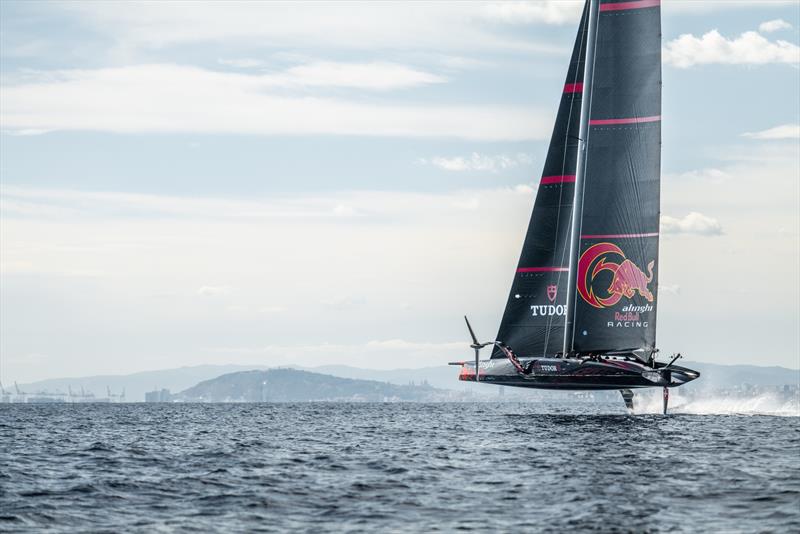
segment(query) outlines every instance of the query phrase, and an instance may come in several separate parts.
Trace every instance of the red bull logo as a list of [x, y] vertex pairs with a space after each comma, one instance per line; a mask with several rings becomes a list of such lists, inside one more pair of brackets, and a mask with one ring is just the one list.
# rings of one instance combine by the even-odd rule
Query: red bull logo
[[[637, 292], [649, 302], [654, 302], [654, 296], [647, 286], [653, 281], [653, 273], [654, 261], [649, 262], [647, 275], [632, 261], [626, 258], [625, 254], [617, 245], [610, 243], [598, 243], [587, 249], [581, 256], [578, 263], [577, 276], [577, 289], [582, 298], [589, 304], [597, 308], [603, 308], [612, 306], [618, 303], [623, 296], [629, 299], [633, 298]], [[593, 283], [598, 274], [605, 271], [610, 272], [612, 276], [611, 283], [605, 291], [606, 296], [599, 295], [594, 292]]]

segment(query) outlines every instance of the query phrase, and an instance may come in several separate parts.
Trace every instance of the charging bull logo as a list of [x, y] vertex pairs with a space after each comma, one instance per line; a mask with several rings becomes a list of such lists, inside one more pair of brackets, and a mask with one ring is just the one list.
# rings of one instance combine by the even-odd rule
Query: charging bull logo
[[[578, 263], [577, 289], [582, 298], [593, 307], [603, 308], [615, 305], [623, 296], [629, 299], [633, 298], [637, 292], [649, 302], [654, 302], [654, 297], [648, 286], [652, 282], [654, 262], [649, 262], [647, 275], [633, 262], [627, 258], [621, 249], [617, 245], [610, 243], [598, 243], [587, 249], [581, 256]], [[594, 293], [593, 283], [597, 275], [604, 271], [609, 271], [612, 276], [611, 282], [606, 291], [608, 296], [602, 297]]]

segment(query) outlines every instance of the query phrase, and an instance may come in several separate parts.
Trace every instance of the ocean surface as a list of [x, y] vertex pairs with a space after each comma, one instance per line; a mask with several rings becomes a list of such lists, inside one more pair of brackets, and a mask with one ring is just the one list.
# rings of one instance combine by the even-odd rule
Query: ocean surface
[[609, 531], [800, 532], [800, 417], [755, 414], [714, 414], [627, 415], [620, 404], [569, 403], [381, 404], [318, 403], [296, 404], [168, 404], [0, 405], [0, 532], [67, 531], [304, 531], [401, 532], [442, 531], [567, 532], [579, 530]]

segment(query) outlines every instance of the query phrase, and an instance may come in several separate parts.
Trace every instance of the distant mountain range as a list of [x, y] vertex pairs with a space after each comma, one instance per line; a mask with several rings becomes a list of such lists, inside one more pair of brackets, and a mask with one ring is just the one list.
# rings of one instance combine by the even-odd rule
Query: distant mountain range
[[390, 401], [432, 402], [454, 400], [461, 400], [455, 392], [435, 388], [427, 384], [411, 385], [399, 385], [371, 380], [344, 378], [323, 374], [293, 369], [279, 369], [243, 371], [225, 374], [216, 378], [204, 381], [174, 396], [173, 400], [208, 402], [286, 402], [331, 401], [377, 402]]
[[[20, 385], [20, 390], [30, 394], [40, 392], [66, 392], [70, 387], [75, 393], [82, 388], [99, 396], [105, 396], [108, 387], [114, 394], [119, 394], [124, 388], [127, 401], [143, 401], [145, 392], [165, 388], [174, 393], [186, 390], [201, 382], [236, 372], [254, 370], [267, 370], [268, 366], [214, 365], [203, 365], [143, 372], [125, 375], [105, 375], [84, 377], [53, 379]], [[335, 377], [374, 381], [398, 385], [421, 384], [425, 382], [432, 387], [487, 397], [497, 397], [498, 388], [457, 381], [458, 368], [449, 366], [439, 366], [416, 369], [372, 370], [339, 365], [329, 365], [311, 368], [292, 367], [296, 369], [331, 375]], [[798, 385], [800, 381], [800, 370], [781, 367], [765, 367], [750, 365], [724, 365], [694, 362], [679, 362], [680, 364], [700, 371], [702, 375], [700, 379], [681, 388], [695, 390], [710, 389], [747, 384], [758, 386], [780, 386], [786, 384]], [[527, 392], [506, 387], [506, 394], [525, 396]], [[12, 389], [14, 384], [3, 384], [6, 390]]]

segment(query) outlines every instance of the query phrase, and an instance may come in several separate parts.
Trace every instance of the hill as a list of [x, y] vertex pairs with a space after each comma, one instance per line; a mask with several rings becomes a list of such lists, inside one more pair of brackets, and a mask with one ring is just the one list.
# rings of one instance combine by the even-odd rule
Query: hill
[[[82, 388], [99, 396], [105, 396], [107, 386], [117, 395], [125, 388], [127, 402], [142, 402], [146, 391], [163, 388], [176, 392], [190, 388], [199, 382], [218, 377], [225, 374], [248, 370], [265, 370], [268, 366], [216, 365], [197, 366], [149, 371], [125, 375], [106, 375], [53, 379], [20, 385], [20, 389], [29, 393], [44, 392], [66, 392], [70, 386], [73, 391], [78, 391]], [[364, 369], [342, 365], [329, 365], [318, 367], [294, 367], [294, 369], [330, 375], [341, 378], [368, 380], [399, 385], [420, 384], [424, 382], [436, 388], [446, 389], [460, 395], [468, 392], [472, 395], [493, 399], [499, 394], [497, 388], [457, 381], [458, 368], [443, 365], [416, 369], [400, 369], [386, 370]], [[744, 385], [765, 386], [797, 385], [800, 380], [800, 370], [781, 367], [767, 367], [751, 365], [724, 365], [680, 360], [679, 364], [701, 371], [702, 378], [683, 387], [689, 390], [703, 390]], [[507, 388], [506, 395], [528, 397], [531, 392]], [[13, 389], [13, 384], [4, 383], [6, 390]]]
[[447, 400], [456, 400], [457, 395], [447, 391], [434, 388], [428, 384], [414, 385], [399, 385], [369, 380], [352, 379], [293, 369], [270, 369], [245, 371], [225, 374], [216, 378], [204, 381], [178, 394], [176, 399], [186, 401], [215, 402], [295, 402], [318, 401], [360, 401], [371, 402], [394, 401], [431, 402]]
[[[126, 400], [130, 402], [140, 402], [144, 400], [145, 392], [163, 388], [169, 389], [174, 392], [188, 388], [196, 384], [200, 381], [216, 377], [226, 373], [257, 368], [259, 366], [225, 365], [202, 365], [196, 366], [147, 371], [124, 375], [101, 375], [82, 377], [56, 378], [18, 385], [20, 390], [31, 394], [39, 392], [64, 393], [70, 389], [74, 392], [80, 392], [81, 388], [100, 397], [105, 397], [108, 389], [118, 396], [124, 389]], [[13, 384], [2, 383], [6, 390], [13, 389]]]

